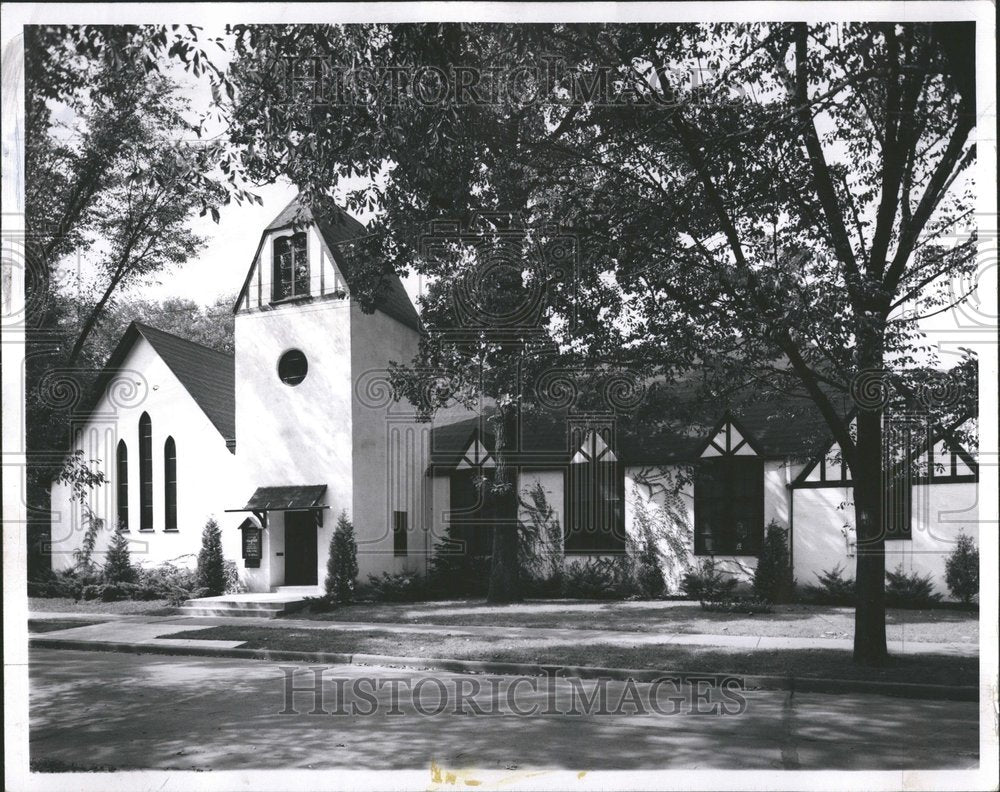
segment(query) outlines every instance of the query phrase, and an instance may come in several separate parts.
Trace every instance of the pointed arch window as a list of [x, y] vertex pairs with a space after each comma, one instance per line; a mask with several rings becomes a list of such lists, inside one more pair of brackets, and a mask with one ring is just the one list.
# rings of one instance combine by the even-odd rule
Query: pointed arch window
[[582, 441], [571, 459], [567, 475], [568, 483], [567, 523], [565, 537], [565, 553], [570, 554], [586, 554], [591, 553], [616, 554], [625, 552], [624, 505], [624, 470], [608, 442], [608, 433], [597, 430], [587, 430], [583, 435]]
[[694, 487], [695, 503], [695, 554], [700, 555], [728, 554], [758, 556], [763, 542], [764, 528], [764, 465], [753, 444], [743, 431], [731, 420], [727, 420], [718, 429], [703, 451], [696, 467]]
[[165, 524], [164, 531], [177, 531], [177, 478], [176, 445], [172, 436], [168, 436], [164, 445], [164, 484]]
[[129, 527], [128, 500], [128, 459], [127, 446], [124, 439], [120, 439], [117, 445], [116, 458], [116, 484], [117, 518], [122, 531], [127, 531]]
[[292, 234], [275, 238], [273, 247], [272, 299], [276, 301], [290, 298], [308, 296], [310, 292], [310, 279], [306, 232]]
[[153, 531], [153, 472], [151, 420], [148, 414], [144, 412], [139, 419], [139, 458], [140, 480], [140, 531]]

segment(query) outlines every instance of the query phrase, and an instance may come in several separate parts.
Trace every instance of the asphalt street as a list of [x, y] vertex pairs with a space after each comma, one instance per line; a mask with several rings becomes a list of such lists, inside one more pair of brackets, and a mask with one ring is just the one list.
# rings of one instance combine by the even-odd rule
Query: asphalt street
[[978, 712], [976, 703], [918, 700], [856, 694], [834, 695], [773, 691], [707, 690], [697, 684], [637, 684], [557, 681], [540, 678], [495, 677], [359, 666], [297, 667], [293, 664], [214, 658], [35, 649], [30, 654], [30, 759], [66, 763], [82, 768], [108, 764], [121, 769], [234, 770], [261, 768], [439, 769], [444, 768], [521, 771], [535, 768], [586, 771], [605, 769], [966, 769], [978, 766]]

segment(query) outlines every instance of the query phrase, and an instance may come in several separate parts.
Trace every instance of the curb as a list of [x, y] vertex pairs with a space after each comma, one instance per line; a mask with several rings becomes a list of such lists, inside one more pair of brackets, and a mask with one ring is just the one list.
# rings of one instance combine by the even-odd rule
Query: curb
[[741, 680], [745, 690], [778, 690], [808, 693], [858, 693], [920, 699], [977, 702], [980, 697], [978, 687], [781, 676], [658, 671], [649, 669], [630, 669], [470, 660], [261, 649], [163, 645], [30, 637], [28, 646], [37, 648], [204, 657], [357, 665], [362, 666], [376, 665], [469, 674], [571, 677], [581, 679], [605, 679], [649, 683], [666, 678], [688, 681], [706, 681], [717, 687], [729, 680]]

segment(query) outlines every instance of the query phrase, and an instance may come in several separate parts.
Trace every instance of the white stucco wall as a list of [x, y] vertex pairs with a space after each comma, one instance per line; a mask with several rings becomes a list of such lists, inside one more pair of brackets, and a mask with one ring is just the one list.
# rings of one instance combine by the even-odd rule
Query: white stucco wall
[[[951, 599], [944, 579], [946, 558], [953, 549], [959, 532], [963, 531], [979, 543], [977, 494], [979, 485], [972, 483], [936, 483], [915, 485], [912, 494], [911, 539], [886, 541], [886, 568], [892, 572], [901, 564], [905, 572], [932, 576], [937, 592], [947, 599]], [[815, 585], [817, 573], [841, 566], [845, 577], [855, 577], [856, 556], [849, 553], [845, 527], [854, 525], [852, 488], [816, 488], [794, 490], [793, 564], [799, 585]], [[855, 535], [851, 529], [848, 534], [852, 541]]]
[[[91, 491], [89, 505], [106, 524], [99, 536], [94, 561], [100, 565], [117, 517], [117, 489], [116, 452], [119, 439], [124, 439], [128, 449], [129, 543], [133, 561], [147, 567], [169, 560], [179, 564], [193, 564], [201, 545], [201, 532], [208, 518], [213, 515], [222, 527], [225, 558], [240, 561], [240, 534], [235, 529], [241, 518], [224, 512], [232, 496], [236, 464], [221, 435], [148, 342], [140, 337], [121, 364], [125, 374], [113, 381], [87, 421], [76, 428], [74, 448], [82, 448], [86, 459], [101, 460], [97, 466], [106, 475], [108, 483]], [[70, 487], [57, 483], [52, 486], [52, 568], [65, 569], [74, 565], [73, 551], [80, 547], [85, 529], [81, 503], [70, 501]], [[145, 411], [151, 418], [153, 477], [153, 531], [140, 531], [139, 418]], [[176, 443], [178, 531], [165, 532], [164, 495], [164, 442], [171, 435]]]
[[[238, 312], [235, 323], [236, 363], [236, 428], [239, 487], [234, 506], [244, 505], [257, 487], [326, 484], [324, 525], [317, 533], [317, 583], [322, 584], [331, 532], [341, 510], [352, 511], [352, 433], [350, 354], [350, 303], [346, 300], [328, 300], [303, 304], [286, 304], [267, 311]], [[272, 511], [266, 532], [265, 554], [257, 571], [247, 570], [256, 590], [284, 584], [283, 518]], [[287, 385], [277, 377], [278, 358], [289, 349], [301, 350], [308, 360], [307, 376], [296, 386]]]
[[[421, 572], [425, 569], [428, 544], [424, 521], [424, 502], [431, 484], [425, 474], [429, 459], [431, 423], [415, 421], [413, 408], [408, 402], [392, 402], [388, 397], [387, 379], [389, 362], [410, 364], [417, 352], [419, 339], [417, 332], [382, 312], [365, 313], [353, 302], [351, 310], [352, 445], [354, 486], [350, 509], [354, 522], [358, 544], [359, 581], [386, 572]], [[392, 523], [394, 510], [406, 513], [408, 528], [406, 556], [395, 556]]]

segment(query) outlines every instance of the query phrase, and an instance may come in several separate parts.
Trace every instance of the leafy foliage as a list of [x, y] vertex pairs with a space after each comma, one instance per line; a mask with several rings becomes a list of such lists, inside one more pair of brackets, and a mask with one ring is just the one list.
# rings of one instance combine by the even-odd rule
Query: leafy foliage
[[836, 605], [854, 605], [857, 597], [856, 587], [854, 578], [843, 578], [843, 567], [839, 564], [832, 570], [825, 570], [817, 575], [819, 586], [806, 586], [804, 593], [806, 600], [817, 604]]
[[774, 603], [783, 603], [792, 601], [794, 597], [794, 581], [788, 542], [788, 531], [773, 520], [766, 526], [766, 534], [753, 579], [753, 590], [758, 597]]
[[924, 608], [932, 606], [941, 601], [941, 595], [934, 591], [933, 577], [929, 574], [923, 576], [916, 572], [906, 573], [901, 563], [895, 570], [887, 572], [886, 601], [888, 606], [903, 608]]
[[731, 598], [738, 583], [737, 579], [720, 568], [714, 557], [703, 558], [697, 568], [688, 571], [682, 578], [681, 587], [685, 595], [692, 599], [705, 600], [721, 600]]
[[221, 530], [215, 518], [209, 518], [202, 532], [202, 543], [197, 562], [197, 573], [198, 585], [207, 592], [206, 596], [217, 596], [224, 593], [226, 585], [226, 579], [222, 543]]
[[592, 557], [582, 561], [575, 560], [567, 563], [563, 581], [563, 595], [567, 597], [586, 599], [622, 599], [636, 594], [637, 588], [631, 560], [626, 556]]
[[383, 572], [381, 576], [369, 575], [364, 593], [367, 598], [382, 602], [413, 602], [423, 599], [425, 591], [424, 582], [418, 574], [405, 572], [398, 573]]
[[136, 570], [132, 563], [129, 550], [129, 540], [121, 525], [117, 525], [108, 547], [103, 572], [103, 578], [108, 583], [135, 583], [137, 576]]
[[350, 603], [354, 598], [358, 570], [357, 557], [357, 549], [353, 524], [344, 510], [340, 515], [330, 543], [325, 590], [327, 599], [333, 603], [342, 604]]
[[946, 560], [946, 582], [950, 592], [966, 606], [970, 605], [979, 595], [979, 550], [971, 537], [963, 532], [959, 534], [955, 548]]

